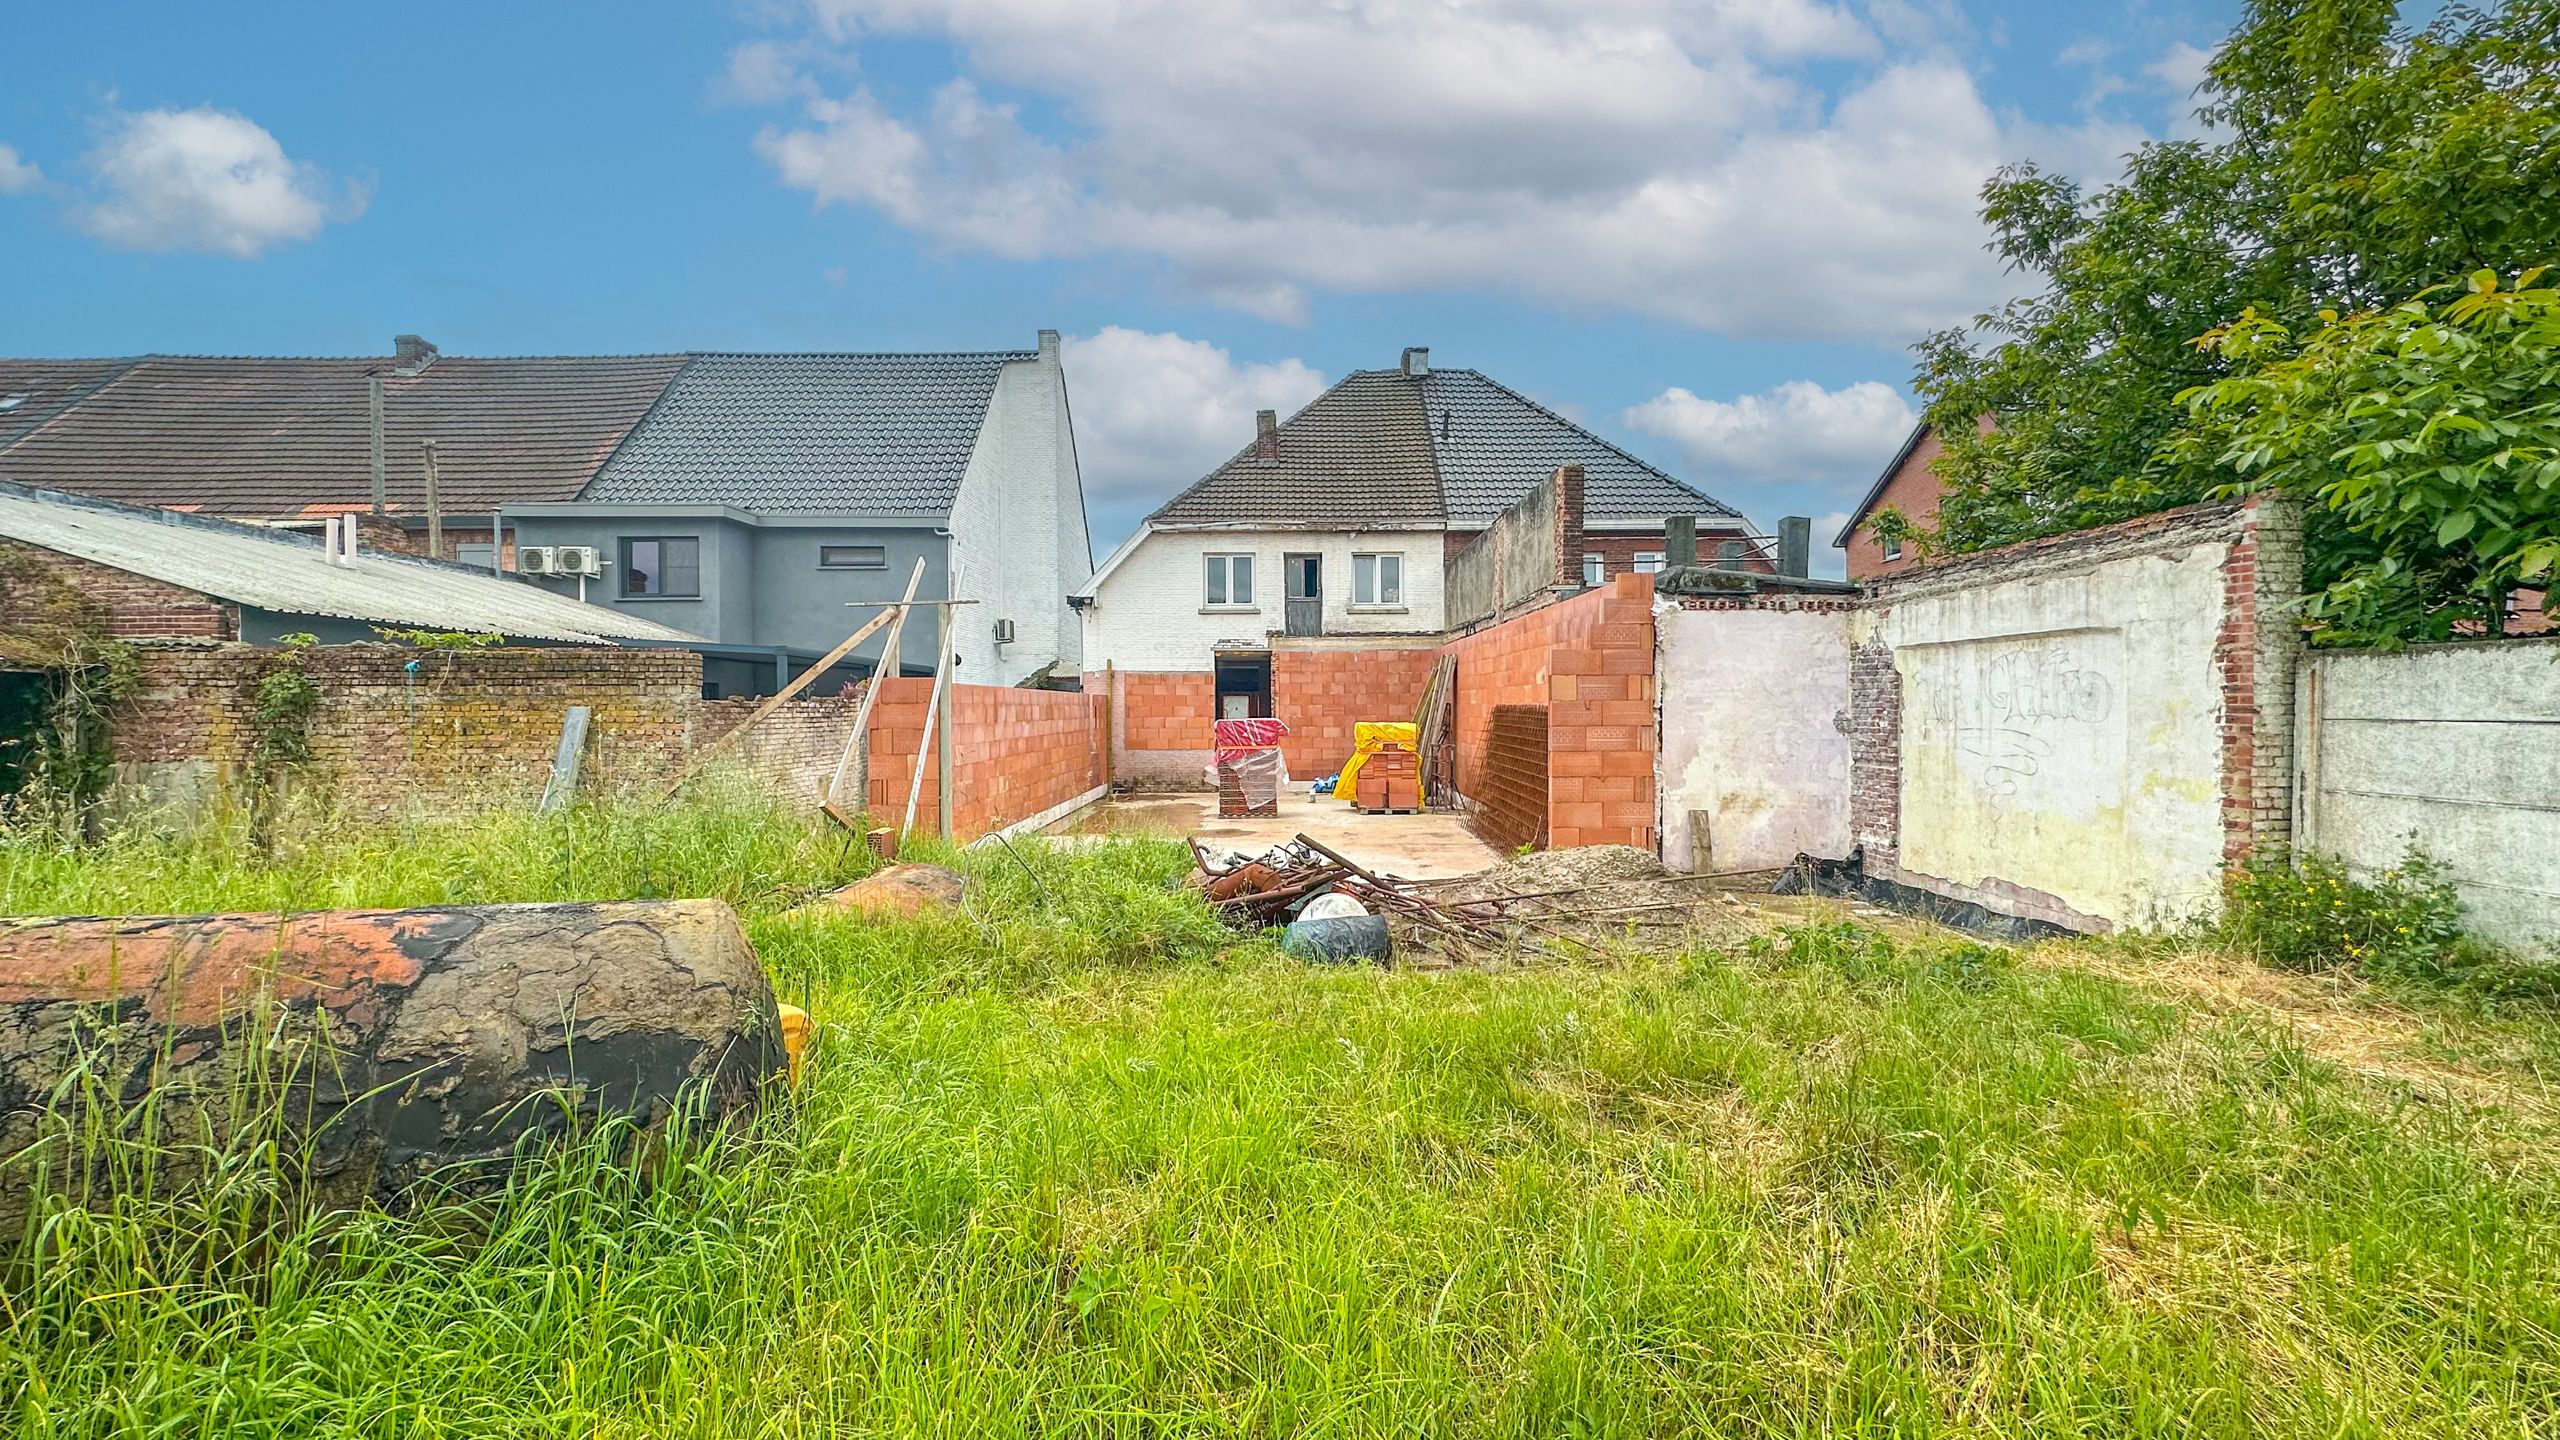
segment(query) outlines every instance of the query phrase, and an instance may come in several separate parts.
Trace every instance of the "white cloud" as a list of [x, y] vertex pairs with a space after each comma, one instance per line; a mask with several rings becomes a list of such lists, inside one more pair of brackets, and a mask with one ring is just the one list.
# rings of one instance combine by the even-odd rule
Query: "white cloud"
[[1731, 400], [1708, 399], [1676, 386], [1623, 412], [1627, 426], [1670, 442], [1685, 460], [1687, 477], [1712, 493], [1727, 485], [1783, 487], [1797, 497], [1832, 504], [1855, 500], [1891, 458], [1918, 419], [1916, 410], [1898, 391], [1877, 381], [1857, 382], [1836, 390], [1798, 379]]
[[1845, 578], [1846, 551], [1833, 546], [1831, 542], [1849, 522], [1849, 513], [1844, 510], [1827, 513], [1813, 518], [1811, 538], [1809, 572], [1816, 578], [1837, 580]]
[[327, 223], [360, 215], [367, 197], [356, 187], [337, 187], [317, 168], [291, 160], [268, 131], [238, 113], [200, 107], [187, 110], [162, 109], [114, 115], [103, 143], [86, 158], [98, 197], [72, 212], [79, 226], [110, 245], [141, 250], [204, 250], [249, 258], [278, 243], [309, 239]]
[[814, 85], [802, 71], [802, 47], [771, 40], [758, 40], [740, 44], [730, 51], [726, 68], [713, 83], [711, 92], [713, 99], [745, 105], [773, 105], [814, 92]]
[[[1114, 251], [1160, 261], [1180, 289], [1276, 319], [1302, 318], [1308, 293], [1486, 287], [1566, 305], [1614, 307], [1743, 335], [1895, 336], [1962, 319], [2007, 288], [1976, 219], [1980, 181], [2027, 145], [2058, 138], [1995, 114], [1956, 59], [1903, 37], [1922, 12], [1893, 6], [1894, 45], [1847, 6], [1803, 0], [1135, 0], [1108, 6], [1037, 0], [811, 0], [811, 43], [856, 46], [879, 37], [938, 39], [961, 55], [963, 74], [920, 108], [893, 106], [873, 89], [811, 94], [755, 144], [783, 181], [828, 204], [868, 207], [943, 245], [1023, 259]], [[1041, 103], [1040, 134], [996, 94]], [[1810, 63], [1853, 78], [1831, 92], [1812, 84]]]
[[2188, 97], [2204, 82], [2214, 55], [2213, 51], [2179, 41], [2174, 44], [2158, 59], [2144, 67], [2144, 73], [2181, 99]]
[[15, 195], [32, 189], [43, 182], [42, 173], [36, 165], [22, 159], [14, 148], [0, 143], [0, 195]]
[[1079, 461], [1097, 542], [1107, 547], [1128, 531], [1145, 512], [1242, 449], [1252, 438], [1254, 411], [1273, 408], [1285, 417], [1319, 393], [1326, 382], [1317, 370], [1294, 358], [1268, 363], [1238, 362], [1226, 349], [1174, 333], [1107, 327], [1092, 336], [1068, 337], [1061, 348], [1074, 416]]

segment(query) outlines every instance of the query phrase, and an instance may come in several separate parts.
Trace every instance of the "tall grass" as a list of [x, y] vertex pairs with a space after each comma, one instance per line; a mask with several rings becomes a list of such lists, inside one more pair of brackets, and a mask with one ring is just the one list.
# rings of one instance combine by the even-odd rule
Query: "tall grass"
[[[2334, 1070], [2278, 1032], [2190, 1013], [2103, 979], [1952, 941], [1894, 941], [1845, 923], [1601, 964], [1433, 974], [1304, 968], [1229, 935], [1167, 883], [1186, 861], [1172, 844], [966, 852], [973, 897], [962, 913], [874, 926], [789, 908], [843, 868], [822, 832], [750, 806], [316, 841], [259, 861], [160, 847], [5, 859], [8, 908], [191, 908], [532, 898], [685, 885], [738, 897], [783, 991], [806, 993], [822, 1028], [806, 1086], [742, 1136], [660, 1135], [661, 1164], [636, 1170], [603, 1137], [526, 1168], [492, 1212], [297, 1216], [245, 1244], [154, 1269], [152, 1246], [214, 1226], [180, 1200], [53, 1220], [8, 1276], [0, 1374], [18, 1433], [327, 1436], [1303, 1435], [2538, 1435], [2560, 1407], [2560, 1194], [2532, 1121]], [[558, 829], [660, 841], [656, 866], [617, 856], [572, 873], [549, 864]]]

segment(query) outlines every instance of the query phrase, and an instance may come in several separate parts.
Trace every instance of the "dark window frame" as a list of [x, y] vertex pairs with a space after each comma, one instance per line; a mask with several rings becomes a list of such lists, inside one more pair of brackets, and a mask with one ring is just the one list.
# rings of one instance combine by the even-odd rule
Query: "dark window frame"
[[[701, 572], [701, 537], [697, 535], [634, 535], [617, 537], [617, 562], [620, 570], [616, 590], [618, 598], [646, 600], [702, 599]], [[669, 567], [664, 547], [677, 543], [692, 546], [692, 589], [677, 591], [665, 588], [665, 572]], [[633, 575], [642, 572], [634, 565], [634, 547], [651, 543], [660, 547], [655, 576], [660, 588], [653, 590], [636, 590], [632, 588]]]
[[[819, 547], [818, 568], [833, 570], [884, 570], [889, 567], [885, 544], [821, 543]], [[830, 552], [863, 551], [876, 555], [876, 559], [864, 561], [838, 561], [828, 559]]]

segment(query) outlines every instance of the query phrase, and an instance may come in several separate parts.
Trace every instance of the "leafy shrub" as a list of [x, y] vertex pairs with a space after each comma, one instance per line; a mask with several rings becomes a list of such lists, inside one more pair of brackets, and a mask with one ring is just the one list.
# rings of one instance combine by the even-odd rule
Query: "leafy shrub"
[[2336, 858], [2315, 854], [2274, 859], [2249, 867], [2231, 880], [2224, 925], [2226, 938], [2274, 967], [2306, 971], [2352, 968], [2374, 976], [2442, 981], [2450, 976], [2463, 945], [2458, 898], [2443, 866], [2413, 846], [2400, 864], [2366, 881], [2354, 878]]

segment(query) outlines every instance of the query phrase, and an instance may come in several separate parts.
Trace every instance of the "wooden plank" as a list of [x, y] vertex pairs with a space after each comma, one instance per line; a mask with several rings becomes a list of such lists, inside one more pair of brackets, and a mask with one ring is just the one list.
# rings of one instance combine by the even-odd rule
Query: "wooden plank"
[[950, 678], [952, 653], [946, 639], [939, 658], [924, 720], [924, 728], [911, 777], [910, 791], [899, 831], [900, 846], [911, 831], [920, 802], [921, 788], [929, 747], [936, 742], [935, 728], [940, 718]]
[[538, 813], [549, 814], [560, 810], [574, 798], [580, 763], [591, 717], [590, 706], [573, 705], [566, 708], [553, 765], [538, 805]]
[[855, 813], [867, 806], [868, 759], [867, 725], [886, 678], [895, 678], [899, 669], [900, 640], [925, 568], [920, 558], [898, 606], [890, 614], [892, 629], [854, 718], [843, 754], [821, 796], [821, 810], [848, 828], [856, 828], [835, 803], [835, 797], [844, 790], [849, 771], [853, 772], [856, 794], [863, 798]]
[[[947, 713], [935, 730], [938, 804], [938, 833], [947, 841], [955, 838], [954, 733], [956, 728]], [[952, 652], [953, 609], [947, 607], [938, 611], [937, 645], [947, 658]], [[956, 710], [956, 696], [947, 696], [947, 686], [945, 708]]]
[[[888, 623], [897, 607], [893, 606], [859, 628], [821, 659], [766, 700], [737, 727], [704, 748], [660, 798], [660, 804], [671, 798], [696, 775], [710, 758], [738, 739], [841, 660], [861, 643]], [[921, 556], [916, 562], [916, 574], [921, 575], [925, 562]]]

